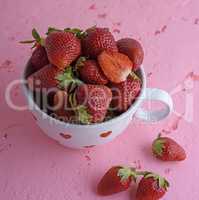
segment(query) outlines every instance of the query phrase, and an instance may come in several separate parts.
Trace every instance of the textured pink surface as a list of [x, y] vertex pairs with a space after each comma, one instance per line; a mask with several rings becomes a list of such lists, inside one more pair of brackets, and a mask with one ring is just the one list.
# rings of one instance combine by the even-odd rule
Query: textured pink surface
[[[0, 199], [5, 200], [78, 200], [83, 199], [90, 200], [101, 199], [95, 192], [96, 185], [99, 179], [110, 166], [120, 164], [128, 164], [143, 169], [154, 170], [168, 178], [172, 185], [164, 200], [199, 200], [198, 184], [199, 174], [198, 148], [199, 144], [199, 136], [198, 132], [199, 124], [199, 106], [197, 98], [199, 98], [199, 63], [198, 59], [199, 45], [198, 37], [199, 33], [199, 0], [161, 0], [157, 1], [151, 0], [141, 0], [137, 1], [127, 0], [104, 0], [98, 1], [84, 0], [59, 0], [55, 1], [51, 0], [32, 1], [28, 0], [0, 0], [0, 19], [1, 25], [0, 42], [0, 110], [1, 114], [0, 131]], [[48, 25], [62, 27], [88, 27], [93, 25], [108, 26], [114, 33], [116, 38], [130, 36], [140, 40], [144, 45], [146, 54], [144, 64], [148, 77], [148, 87], [159, 87], [172, 93], [175, 105], [175, 111], [183, 116], [179, 117], [174, 114], [168, 119], [160, 123], [150, 125], [139, 122], [132, 123], [125, 132], [113, 142], [106, 146], [99, 147], [77, 151], [66, 149], [45, 136], [36, 125], [33, 117], [28, 111], [24, 112], [14, 111], [7, 106], [4, 96], [5, 87], [11, 81], [20, 77], [26, 62], [31, 52], [28, 47], [18, 44], [19, 40], [29, 38], [32, 27], [36, 27], [44, 34]], [[185, 146], [189, 158], [184, 163], [163, 163], [153, 158], [150, 153], [150, 143], [161, 129], [164, 135], [168, 134]], [[134, 199], [135, 188], [131, 191], [106, 198], [110, 200], [129, 199]], [[12, 94], [14, 101], [22, 106], [25, 101], [19, 87], [16, 87]], [[186, 108], [187, 99], [193, 96], [193, 107]], [[193, 108], [193, 119], [187, 115]]]

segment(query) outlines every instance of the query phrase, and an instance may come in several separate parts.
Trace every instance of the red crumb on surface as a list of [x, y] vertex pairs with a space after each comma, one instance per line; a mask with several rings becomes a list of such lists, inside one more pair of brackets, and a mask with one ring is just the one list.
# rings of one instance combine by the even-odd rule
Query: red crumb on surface
[[91, 160], [90, 156], [86, 155], [85, 156], [85, 157], [87, 161], [91, 161]]
[[199, 24], [199, 18], [197, 18], [194, 20], [194, 24], [197, 25]]
[[95, 10], [96, 9], [96, 5], [94, 4], [93, 4], [89, 6], [89, 10]]
[[155, 36], [160, 34], [161, 32], [158, 30], [156, 30], [154, 34]]
[[148, 78], [152, 76], [152, 74], [154, 73], [150, 72], [146, 74], [148, 75], [147, 76]]
[[156, 36], [164, 32], [165, 32], [166, 28], [167, 30], [167, 25], [164, 25], [160, 30], [156, 30], [154, 34]]
[[161, 32], [165, 32], [165, 31], [167, 28], [167, 26], [165, 25], [161, 28]]
[[120, 30], [118, 29], [113, 29], [113, 32], [116, 33], [120, 33]]
[[100, 137], [103, 137], [104, 138], [109, 136], [112, 132], [113, 131], [109, 131], [107, 132], [102, 133], [101, 132]]
[[107, 14], [105, 13], [101, 14], [98, 14], [98, 18], [105, 19], [107, 16]]
[[72, 136], [68, 134], [66, 134], [60, 133], [60, 137], [61, 135], [64, 139], [68, 139], [72, 138]]
[[0, 65], [0, 70], [7, 70], [7, 72], [13, 72], [14, 70], [14, 66], [13, 68], [12, 61], [7, 59], [2, 63]]
[[189, 72], [186, 77], [185, 79], [187, 79], [191, 78], [191, 80], [195, 81], [199, 81], [199, 74], [195, 74], [192, 70], [192, 72]]
[[6, 140], [8, 136], [6, 132], [3, 137], [4, 137]]
[[4, 64], [7, 66], [11, 65], [12, 62], [9, 60], [5, 60]]

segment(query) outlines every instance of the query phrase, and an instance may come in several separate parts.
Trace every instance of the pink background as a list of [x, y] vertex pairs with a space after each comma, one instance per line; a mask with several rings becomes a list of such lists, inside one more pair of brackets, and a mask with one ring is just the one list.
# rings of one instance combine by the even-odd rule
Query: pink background
[[[198, 148], [199, 144], [199, 136], [198, 132], [199, 124], [199, 106], [197, 98], [199, 98], [199, 12], [199, 0], [141, 0], [137, 1], [129, 0], [55, 0], [30, 0], [0, 0], [0, 22], [1, 26], [0, 37], [0, 115], [0, 199], [5, 200], [77, 200], [84, 199], [89, 200], [102, 199], [95, 192], [96, 184], [107, 169], [113, 165], [123, 164], [135, 166], [142, 169], [153, 170], [169, 179], [171, 186], [164, 200], [199, 200], [198, 184], [199, 174]], [[170, 118], [159, 123], [149, 125], [137, 121], [131, 124], [125, 132], [113, 142], [108, 145], [80, 151], [76, 151], [64, 148], [45, 136], [37, 126], [32, 116], [28, 111], [22, 112], [15, 111], [7, 106], [4, 95], [6, 86], [14, 79], [19, 79], [23, 71], [26, 62], [31, 53], [29, 46], [21, 45], [17, 41], [30, 38], [31, 27], [36, 27], [43, 35], [49, 25], [61, 28], [68, 27], [78, 27], [85, 28], [95, 25], [110, 27], [117, 39], [122, 37], [129, 36], [140, 40], [145, 48], [146, 54], [144, 64], [148, 77], [148, 86], [163, 88], [172, 94], [175, 106], [175, 111]], [[183, 163], [163, 163], [151, 157], [150, 148], [151, 142], [161, 130], [166, 134], [174, 138], [185, 147], [189, 158]], [[135, 188], [127, 192], [105, 198], [106, 200], [134, 199]], [[20, 87], [16, 86], [12, 92], [13, 101], [23, 106], [25, 101]]]

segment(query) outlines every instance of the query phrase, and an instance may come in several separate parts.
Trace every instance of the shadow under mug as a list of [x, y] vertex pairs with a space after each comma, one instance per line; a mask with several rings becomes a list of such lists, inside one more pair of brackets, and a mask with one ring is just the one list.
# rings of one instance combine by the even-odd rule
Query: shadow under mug
[[[33, 114], [35, 116], [36, 122], [46, 135], [55, 140], [66, 147], [75, 148], [77, 149], [93, 147], [93, 146], [100, 145], [107, 143], [111, 141], [119, 135], [122, 134], [127, 127], [134, 119], [134, 117], [143, 120], [147, 122], [156, 122], [161, 120], [165, 118], [172, 112], [173, 108], [173, 102], [171, 96], [165, 91], [160, 89], [154, 88], [146, 88], [146, 77], [143, 66], [139, 69], [136, 73], [142, 81], [142, 88], [140, 94], [135, 101], [127, 111], [116, 117], [107, 121], [101, 123], [88, 125], [83, 125], [66, 123], [56, 119], [43, 112], [34, 101], [31, 93], [25, 83], [26, 78], [32, 71], [31, 66], [28, 62], [23, 75], [24, 84], [23, 85], [23, 90], [26, 98], [27, 98], [30, 110]], [[160, 110], [146, 110], [141, 107], [144, 101], [158, 101], [163, 103], [164, 107]]]

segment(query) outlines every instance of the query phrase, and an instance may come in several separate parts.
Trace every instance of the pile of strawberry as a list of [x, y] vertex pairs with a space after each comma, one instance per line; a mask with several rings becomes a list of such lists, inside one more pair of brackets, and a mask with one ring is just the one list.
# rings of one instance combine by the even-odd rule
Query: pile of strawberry
[[[58, 119], [68, 122], [86, 124], [102, 122], [126, 111], [132, 104], [140, 92], [142, 83], [136, 73], [143, 61], [144, 55], [143, 49], [138, 41], [130, 38], [125, 38], [116, 42], [110, 31], [106, 28], [93, 27], [84, 31], [77, 29], [72, 29], [68, 28], [63, 30], [49, 27], [46, 38], [42, 38], [34, 28], [32, 32], [34, 40], [24, 41], [21, 43], [34, 43], [34, 50], [30, 59], [31, 69], [31, 74], [27, 77], [28, 85], [40, 107], [47, 107], [47, 110], [54, 113]], [[138, 186], [136, 194], [136, 200], [158, 200], [164, 196], [168, 189], [169, 185], [168, 181], [164, 178], [152, 172], [142, 171], [137, 171], [132, 167], [114, 166], [103, 177], [98, 185], [98, 194], [103, 196], [110, 195], [120, 192], [125, 191], [141, 177]], [[186, 159], [186, 151], [176, 142], [171, 138], [159, 136], [152, 142], [152, 151], [154, 156], [163, 161], [182, 161]], [[37, 94], [47, 98], [43, 103], [36, 96]]]
[[[139, 182], [138, 185], [135, 198], [132, 199], [141, 200], [159, 200], [165, 195], [168, 190], [169, 186], [169, 182], [163, 177], [153, 172], [143, 171], [138, 171], [134, 168], [130, 167], [118, 166], [114, 166], [107, 171], [98, 184], [97, 189], [98, 194], [102, 196], [106, 196], [111, 195], [128, 190], [131, 187], [135, 187], [136, 182]], [[175, 162], [184, 161], [186, 158], [186, 153], [183, 147], [177, 143], [177, 142], [170, 138], [159, 135], [152, 143], [151, 149], [154, 156], [158, 159], [165, 162], [166, 161]]]
[[142, 47], [138, 41], [130, 38], [121, 39], [116, 42], [111, 32], [106, 28], [93, 27], [83, 31], [79, 29], [72, 29], [68, 28], [61, 30], [50, 27], [45, 38], [42, 38], [35, 29], [32, 30], [33, 40], [25, 41], [21, 43], [34, 43], [34, 50], [31, 57], [30, 62], [32, 66], [32, 72], [27, 79], [29, 88], [35, 94], [39, 93], [48, 98], [47, 103], [43, 103], [47, 110], [56, 115], [57, 118], [66, 122], [80, 123], [83, 124], [100, 123], [126, 111], [132, 104], [140, 92], [142, 84], [141, 80], [135, 73], [143, 62], [144, 54]]

